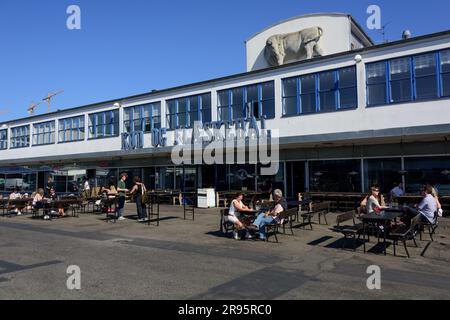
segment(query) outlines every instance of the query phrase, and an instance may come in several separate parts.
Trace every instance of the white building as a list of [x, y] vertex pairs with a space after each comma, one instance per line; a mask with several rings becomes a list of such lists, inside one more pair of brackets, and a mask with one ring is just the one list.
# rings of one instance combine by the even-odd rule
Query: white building
[[[59, 192], [73, 192], [72, 182], [85, 175], [97, 185], [116, 180], [119, 172], [126, 171], [141, 176], [150, 188], [185, 189], [212, 186], [219, 190], [257, 189], [268, 179], [291, 197], [302, 191], [366, 191], [371, 184], [379, 183], [385, 192], [396, 182], [405, 182], [407, 192], [417, 192], [422, 184], [429, 182], [437, 185], [441, 193], [450, 193], [450, 50], [450, 31], [407, 39], [376, 46], [350, 16], [339, 14], [320, 14], [290, 19], [263, 31], [247, 41], [247, 72], [226, 77], [36, 116], [0, 123], [0, 192], [5, 191], [6, 180], [22, 179], [24, 188], [33, 189], [44, 186], [48, 174], [53, 174]], [[176, 166], [171, 163], [170, 153], [174, 145], [176, 128], [192, 129], [194, 119], [206, 123], [254, 117], [258, 119], [264, 118], [267, 129], [280, 131], [280, 171], [275, 177], [260, 177], [258, 165], [195, 165]], [[289, 61], [282, 66], [269, 67], [264, 57], [265, 43], [269, 37], [316, 26], [322, 29], [323, 35], [318, 42], [324, 53], [309, 60]], [[143, 144], [130, 149], [122, 141], [122, 133], [143, 133]], [[166, 144], [160, 145], [162, 136], [166, 138]], [[242, 168], [249, 174], [242, 177]]]

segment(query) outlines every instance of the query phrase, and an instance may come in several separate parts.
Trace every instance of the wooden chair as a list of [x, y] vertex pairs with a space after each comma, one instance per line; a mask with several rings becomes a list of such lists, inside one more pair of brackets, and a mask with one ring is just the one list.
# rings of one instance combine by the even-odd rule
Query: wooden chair
[[223, 207], [226, 208], [229, 206], [227, 197], [225, 196], [227, 195], [220, 195], [220, 193], [218, 192], [216, 192], [216, 202], [218, 207], [222, 207], [220, 205], [221, 201], [223, 203]]

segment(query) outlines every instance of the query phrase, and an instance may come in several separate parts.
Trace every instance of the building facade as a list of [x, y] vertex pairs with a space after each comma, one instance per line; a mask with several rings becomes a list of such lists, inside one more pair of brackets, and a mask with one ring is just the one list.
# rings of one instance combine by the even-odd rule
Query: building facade
[[[54, 177], [57, 192], [75, 193], [82, 178], [87, 176], [94, 186], [117, 181], [119, 172], [126, 171], [132, 176], [141, 176], [150, 189], [192, 189], [212, 186], [218, 190], [256, 190], [269, 182], [285, 191], [288, 197], [294, 197], [298, 192], [313, 191], [366, 192], [372, 183], [380, 183], [383, 192], [388, 192], [395, 182], [404, 182], [408, 193], [417, 193], [424, 183], [434, 183], [442, 194], [450, 194], [450, 50], [450, 31], [397, 41], [375, 46], [349, 15], [325, 14], [290, 19], [264, 31], [247, 41], [248, 72], [188, 85], [0, 123], [0, 193], [19, 187], [29, 192], [44, 186], [49, 175]], [[278, 130], [280, 146], [279, 173], [274, 176], [261, 176], [259, 164], [173, 165], [170, 156], [180, 130], [191, 133], [196, 121], [206, 124], [233, 126], [243, 119], [254, 119], [269, 130]], [[324, 36], [320, 41], [324, 54], [308, 60], [295, 61], [274, 67], [264, 66], [259, 57], [264, 53], [261, 39], [289, 30], [290, 26], [321, 26]], [[334, 25], [341, 30], [330, 40], [326, 40]], [[335, 40], [342, 33], [342, 44]]]

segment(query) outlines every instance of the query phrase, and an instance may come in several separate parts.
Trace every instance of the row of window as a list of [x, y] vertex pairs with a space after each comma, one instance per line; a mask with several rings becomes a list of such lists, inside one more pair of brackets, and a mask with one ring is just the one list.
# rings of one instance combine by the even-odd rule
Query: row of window
[[357, 107], [357, 89], [356, 66], [346, 68], [286, 79], [283, 80], [283, 115], [287, 116], [326, 112], [355, 108]]
[[[373, 106], [450, 97], [450, 49], [440, 51], [366, 64], [367, 106]], [[357, 83], [356, 66], [290, 78], [282, 80], [283, 116], [301, 115], [350, 109], [357, 107]], [[275, 115], [275, 98], [274, 81], [218, 91], [218, 120], [229, 121], [250, 117], [273, 119]], [[203, 123], [211, 121], [211, 93], [199, 95], [167, 100], [166, 113], [167, 127], [170, 129], [191, 128], [197, 120]], [[161, 102], [126, 108], [124, 112], [124, 128], [125, 132], [142, 131], [148, 134], [153, 129], [161, 129]], [[119, 110], [110, 110], [89, 115], [89, 139], [119, 136]], [[78, 116], [59, 120], [58, 142], [81, 141], [85, 139], [85, 116]], [[55, 121], [33, 124], [33, 145], [55, 144]], [[30, 146], [30, 126], [11, 128], [10, 144], [12, 149]], [[0, 149], [7, 149], [8, 135], [7, 130], [0, 130]]]
[[195, 122], [200, 122], [204, 123], [211, 122], [211, 95], [209, 92], [208, 94], [198, 95], [170, 100], [167, 101], [167, 126], [169, 129], [188, 128], [192, 128]]
[[374, 106], [405, 102], [429, 100], [450, 96], [450, 50], [444, 50], [444, 51], [428, 53], [409, 57], [405, 57], [368, 64], [366, 68], [367, 76], [367, 106]]
[[219, 120], [223, 121], [227, 121], [240, 119], [250, 117], [273, 119], [275, 116], [275, 104], [274, 81], [264, 83], [220, 91], [218, 93], [218, 112]]

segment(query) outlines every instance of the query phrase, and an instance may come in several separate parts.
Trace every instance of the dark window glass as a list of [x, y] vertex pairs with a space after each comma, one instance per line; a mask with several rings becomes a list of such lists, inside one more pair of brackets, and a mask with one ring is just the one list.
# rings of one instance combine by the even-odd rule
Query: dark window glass
[[310, 174], [310, 191], [317, 192], [361, 192], [361, 162], [358, 160], [331, 160], [329, 161], [313, 161], [309, 162]]
[[443, 51], [440, 53], [441, 67], [442, 77], [441, 75], [442, 87], [442, 95], [446, 97], [450, 95], [450, 50], [445, 50], [447, 51]]
[[339, 69], [339, 91], [340, 105], [340, 109], [344, 109], [353, 108], [357, 107], [357, 97], [356, 70], [355, 66], [350, 68]]
[[382, 194], [389, 194], [394, 187], [394, 185], [402, 182], [402, 177], [400, 173], [401, 169], [401, 159], [400, 158], [396, 159], [372, 159], [364, 161], [365, 176], [366, 178], [365, 191], [368, 191], [372, 185], [377, 184], [380, 186], [380, 190]]
[[300, 79], [301, 104], [301, 113], [304, 114], [312, 113], [316, 112], [316, 79], [315, 75], [309, 75], [305, 76], [302, 76]]
[[432, 53], [433, 54], [427, 54], [414, 57], [415, 87], [416, 85], [416, 99], [419, 100], [438, 98], [438, 79], [436, 73], [436, 54]]
[[425, 184], [432, 184], [440, 195], [450, 195], [450, 176], [448, 172], [450, 164], [450, 157], [432, 157], [426, 158], [405, 158], [405, 170], [407, 171], [406, 180], [406, 192], [411, 193], [418, 194], [422, 189]]
[[391, 102], [393, 103], [410, 101], [412, 100], [411, 79], [410, 58], [401, 58], [399, 59], [391, 60], [389, 64], [390, 66], [390, 74], [391, 82], [390, 80], [391, 92]]
[[369, 106], [387, 104], [386, 77], [386, 65], [384, 61], [379, 63], [374, 63], [367, 65], [366, 71], [367, 73], [367, 97]]

